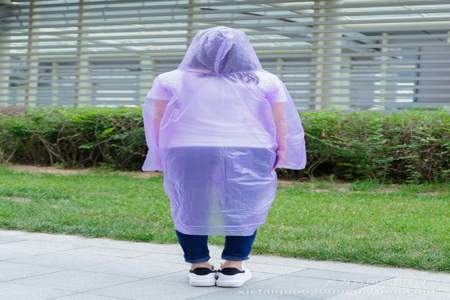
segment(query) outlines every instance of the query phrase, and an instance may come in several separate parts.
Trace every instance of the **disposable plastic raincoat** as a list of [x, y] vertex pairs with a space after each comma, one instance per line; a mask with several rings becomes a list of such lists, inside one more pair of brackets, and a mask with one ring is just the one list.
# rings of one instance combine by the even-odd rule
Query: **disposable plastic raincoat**
[[285, 85], [276, 75], [264, 70], [246, 34], [242, 31], [222, 26], [202, 30], [197, 33], [177, 69], [159, 75], [155, 78], [142, 106], [146, 140], [148, 147], [147, 157], [142, 167], [143, 171], [164, 171], [164, 189], [170, 201], [172, 218], [176, 229], [184, 234], [209, 235], [251, 235], [260, 225], [264, 224], [277, 191], [277, 175], [274, 168], [304, 169], [306, 161], [304, 133], [299, 114]]

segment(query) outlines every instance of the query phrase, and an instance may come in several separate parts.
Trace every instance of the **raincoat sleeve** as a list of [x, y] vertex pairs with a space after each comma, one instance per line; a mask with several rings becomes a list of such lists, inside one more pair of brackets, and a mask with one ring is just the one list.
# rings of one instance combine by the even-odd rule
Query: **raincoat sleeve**
[[265, 97], [271, 102], [274, 121], [277, 128], [277, 161], [274, 168], [296, 169], [297, 170], [304, 169], [306, 164], [306, 152], [304, 132], [300, 115], [286, 86], [277, 76], [275, 76], [272, 87]]
[[159, 132], [160, 122], [167, 103], [171, 96], [170, 90], [164, 84], [159, 75], [154, 80], [151, 88], [148, 92], [142, 105], [142, 113], [146, 143], [148, 149], [145, 160], [142, 166], [142, 171], [163, 171], [159, 148]]

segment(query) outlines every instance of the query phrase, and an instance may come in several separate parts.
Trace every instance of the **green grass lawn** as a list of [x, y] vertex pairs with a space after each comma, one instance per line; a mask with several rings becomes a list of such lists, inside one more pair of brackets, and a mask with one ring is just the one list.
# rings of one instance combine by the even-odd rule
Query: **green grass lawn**
[[[326, 179], [280, 185], [277, 197], [271, 209], [267, 223], [260, 227], [252, 254], [268, 254], [326, 260], [334, 260], [409, 267], [431, 270], [450, 271], [450, 184], [402, 185], [381, 185], [371, 182], [337, 183]], [[98, 169], [86, 174], [62, 175], [13, 171], [5, 166], [0, 166], [0, 228], [75, 234], [94, 237], [106, 237], [118, 239], [172, 243], [177, 242], [170, 216], [168, 199], [164, 194], [161, 177], [141, 178], [132, 173], [116, 172]], [[211, 244], [223, 245], [223, 237], [215, 236], [209, 238]]]

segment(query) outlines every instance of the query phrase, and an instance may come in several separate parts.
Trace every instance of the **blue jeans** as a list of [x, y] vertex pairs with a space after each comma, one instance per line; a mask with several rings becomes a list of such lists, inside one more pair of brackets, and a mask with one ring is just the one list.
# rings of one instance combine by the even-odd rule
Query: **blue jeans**
[[[185, 262], [194, 263], [207, 262], [210, 258], [208, 246], [208, 235], [190, 235], [182, 233], [175, 229], [179, 243], [183, 249]], [[256, 236], [257, 230], [250, 236], [225, 236], [225, 244], [221, 256], [222, 259], [232, 261], [240, 261], [249, 259], [249, 253], [250, 253]]]

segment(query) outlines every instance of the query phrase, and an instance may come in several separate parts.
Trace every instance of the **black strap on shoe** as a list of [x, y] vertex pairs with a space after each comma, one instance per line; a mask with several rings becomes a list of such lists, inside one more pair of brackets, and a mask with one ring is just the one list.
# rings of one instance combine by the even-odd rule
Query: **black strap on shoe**
[[228, 267], [226, 268], [220, 269], [217, 271], [225, 275], [235, 275], [239, 273], [245, 273], [245, 270], [241, 270], [238, 268], [232, 267]]
[[193, 273], [197, 275], [207, 275], [211, 273], [215, 273], [217, 271], [215, 270], [210, 268], [204, 267], [198, 267], [193, 270], [189, 270], [190, 273]]

